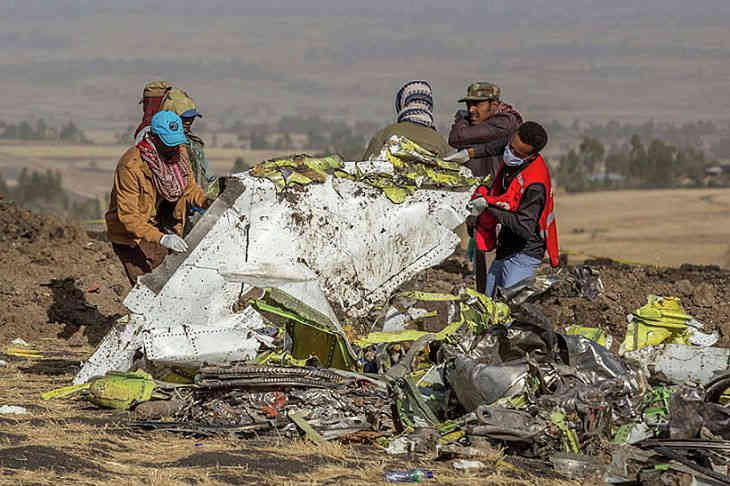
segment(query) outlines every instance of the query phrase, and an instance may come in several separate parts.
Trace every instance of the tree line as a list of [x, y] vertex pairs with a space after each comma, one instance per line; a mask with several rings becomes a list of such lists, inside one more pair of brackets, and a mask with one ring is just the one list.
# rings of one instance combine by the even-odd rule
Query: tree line
[[[242, 141], [248, 141], [251, 149], [256, 150], [276, 149], [280, 150], [305, 149], [313, 149], [326, 153], [337, 153], [347, 160], [354, 160], [360, 157], [368, 141], [379, 127], [376, 123], [362, 121], [349, 124], [342, 121], [328, 120], [318, 116], [285, 116], [275, 122], [267, 123], [247, 123], [238, 121], [220, 131], [237, 134], [238, 139]], [[303, 137], [304, 142], [294, 143], [295, 136]]]
[[602, 189], [660, 188], [693, 187], [704, 185], [705, 169], [710, 163], [703, 151], [690, 145], [682, 146], [673, 145], [657, 138], [647, 140], [638, 134], [633, 134], [629, 141], [607, 149], [599, 139], [588, 136], [583, 137], [578, 147], [571, 149], [559, 159], [559, 165], [556, 172], [558, 184], [570, 192], [578, 192]]
[[61, 172], [48, 169], [44, 172], [32, 171], [24, 168], [19, 172], [16, 186], [10, 187], [0, 173], [0, 195], [5, 199], [14, 201], [26, 208], [42, 211], [47, 211], [75, 217], [81, 219], [96, 219], [102, 216], [102, 211], [100, 203], [97, 199], [77, 197], [73, 197], [63, 189]]
[[75, 143], [92, 144], [85, 134], [73, 121], [69, 121], [57, 127], [51, 126], [42, 118], [33, 123], [26, 121], [22, 121], [15, 124], [11, 123], [0, 122], [0, 139], [9, 139], [29, 141], [44, 140], [56, 140], [69, 143]]

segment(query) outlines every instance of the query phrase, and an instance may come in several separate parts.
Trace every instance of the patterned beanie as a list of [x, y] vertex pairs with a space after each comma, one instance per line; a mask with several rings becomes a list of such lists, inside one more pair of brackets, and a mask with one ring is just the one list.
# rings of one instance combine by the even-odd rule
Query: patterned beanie
[[407, 121], [425, 126], [429, 128], [434, 128], [433, 105], [433, 99], [431, 86], [427, 81], [421, 80], [414, 80], [408, 82], [402, 86], [395, 96], [395, 110], [397, 117], [397, 122]]

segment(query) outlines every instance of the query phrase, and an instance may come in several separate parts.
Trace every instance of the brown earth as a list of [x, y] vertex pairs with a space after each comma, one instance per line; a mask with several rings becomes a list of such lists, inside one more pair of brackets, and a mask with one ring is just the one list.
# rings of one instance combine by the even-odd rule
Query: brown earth
[[[730, 271], [714, 266], [682, 265], [678, 268], [665, 268], [653, 266], [623, 264], [608, 260], [588, 260], [583, 263], [598, 271], [605, 290], [598, 298], [592, 301], [579, 295], [571, 283], [565, 280], [558, 283], [535, 301], [558, 331], [572, 325], [600, 327], [610, 332], [617, 346], [623, 339], [627, 323], [626, 316], [646, 303], [648, 295], [671, 296], [679, 297], [686, 312], [704, 324], [707, 332], [718, 329], [721, 336], [717, 346], [730, 347]], [[407, 289], [417, 289], [433, 292], [457, 293], [465, 285], [473, 285], [473, 279], [464, 255], [454, 255], [442, 264], [424, 272], [406, 285]], [[570, 268], [563, 268], [560, 272], [567, 273]], [[550, 272], [547, 267], [539, 271]]]
[[[87, 357], [115, 319], [125, 311], [120, 302], [130, 287], [108, 242], [91, 238], [78, 226], [50, 216], [37, 215], [0, 200], [0, 273], [0, 346], [4, 348], [13, 338], [22, 337], [42, 353], [42, 359], [30, 359], [2, 356], [9, 363], [0, 369], [0, 405], [20, 405], [29, 409], [29, 415], [5, 415], [0, 418], [0, 484], [92, 484], [123, 480], [136, 484], [332, 484], [378, 484], [383, 471], [421, 467], [434, 470], [441, 484], [568, 484], [543, 471], [538, 475], [504, 461], [499, 454], [488, 461], [487, 469], [474, 473], [454, 472], [449, 461], [434, 461], [428, 458], [395, 459], [374, 448], [329, 443], [320, 448], [301, 442], [242, 441], [232, 438], [199, 439], [160, 432], [140, 432], [129, 427], [130, 415], [96, 409], [79, 397], [44, 402], [39, 399], [39, 393], [69, 384], [81, 361]], [[574, 323], [600, 325], [621, 336], [626, 314], [645, 302], [647, 293], [681, 296], [688, 312], [712, 328], [723, 331], [722, 344], [728, 345], [728, 272], [715, 267], [686, 266], [675, 269], [625, 265], [598, 260], [590, 263], [599, 270], [606, 290], [595, 302], [578, 296], [568, 283], [558, 284], [538, 300], [546, 314], [560, 327]], [[465, 259], [458, 254], [437, 267], [422, 273], [408, 287], [448, 293], [471, 282]]]
[[0, 201], [0, 335], [0, 342], [4, 343], [18, 337], [30, 342], [43, 338], [59, 337], [72, 345], [97, 343], [106, 333], [109, 327], [125, 311], [120, 302], [130, 287], [122, 268], [109, 243], [93, 240], [77, 225], [52, 216], [35, 214], [12, 203]]
[[704, 330], [719, 330], [721, 335], [718, 345], [725, 347], [730, 346], [730, 272], [715, 266], [682, 265], [678, 268], [665, 268], [622, 264], [606, 260], [588, 260], [586, 264], [599, 271], [605, 290], [594, 302], [578, 296], [570, 283], [560, 282], [537, 300], [543, 310], [557, 328], [564, 328], [570, 325], [597, 326], [603, 328], [616, 338], [623, 339], [627, 323], [626, 316], [646, 303], [648, 294], [679, 297], [686, 312], [705, 325]]

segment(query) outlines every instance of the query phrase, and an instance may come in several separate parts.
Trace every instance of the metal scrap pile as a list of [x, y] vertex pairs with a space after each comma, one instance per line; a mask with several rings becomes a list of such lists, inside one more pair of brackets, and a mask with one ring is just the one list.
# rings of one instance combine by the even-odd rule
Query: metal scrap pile
[[[204, 367], [198, 370], [193, 385], [176, 391], [184, 400], [171, 421], [142, 421], [140, 426], [207, 435], [219, 433], [296, 436], [302, 434], [316, 443], [326, 440], [371, 441], [391, 453], [421, 453], [473, 457], [484, 440], [513, 454], [549, 460], [558, 471], [569, 477], [599, 476], [609, 482], [634, 481], [671, 470], [687, 472], [709, 484], [730, 484], [726, 469], [730, 459], [730, 408], [723, 406], [730, 390], [730, 374], [717, 374], [713, 380], [688, 386], [685, 378], [692, 375], [692, 363], [679, 375], [656, 374], [641, 363], [647, 352], [667, 348], [647, 347], [621, 357], [589, 338], [556, 332], [532, 304], [501, 304], [468, 289], [459, 295], [406, 292], [392, 298], [380, 324], [386, 328], [355, 341], [354, 371], [298, 366], [240, 364], [229, 366]], [[708, 376], [727, 368], [728, 352], [715, 348], [672, 344], [700, 356], [724, 356], [725, 363], [715, 360], [696, 367]], [[440, 333], [418, 330], [439, 321]], [[601, 341], [602, 335], [584, 327], [579, 330]], [[525, 285], [544, 288], [550, 285], [532, 281]], [[649, 306], [663, 300], [650, 296]], [[678, 304], [671, 299], [664, 299], [664, 306]], [[636, 312], [647, 316], [647, 308]], [[669, 312], [674, 320], [681, 314]]]
[[[234, 434], [241, 436], [304, 436], [317, 444], [327, 440], [368, 441], [392, 453], [421, 453], [453, 457], [478, 455], [477, 445], [486, 443], [504, 448], [508, 453], [551, 461], [556, 470], [569, 477], [597, 476], [611, 483], [646, 479], [669, 470], [686, 472], [708, 484], [730, 484], [726, 469], [730, 459], [730, 382], [728, 350], [680, 343], [678, 336], [695, 334], [679, 321], [692, 322], [674, 299], [650, 297], [647, 306], [633, 313], [634, 327], [628, 332], [637, 335], [638, 315], [660, 329], [663, 318], [668, 318], [674, 329], [661, 340], [640, 343], [640, 348], [617, 355], [597, 342], [606, 336], [589, 328], [571, 329], [594, 338], [556, 332], [533, 304], [498, 303], [467, 288], [459, 295], [407, 292], [394, 295], [377, 324], [383, 328], [350, 344], [345, 337], [326, 329], [325, 318], [292, 297], [270, 289], [254, 293], [252, 304], [265, 315], [266, 332], [280, 347], [267, 347], [253, 361], [188, 369], [169, 367], [155, 372], [188, 384], [157, 381], [154, 394], [148, 374], [112, 374], [89, 384], [96, 404], [121, 408], [155, 404], [155, 397], [175, 404], [157, 416], [136, 422], [136, 426], [201, 435]], [[687, 354], [692, 358], [677, 370], [662, 363]], [[521, 288], [546, 289], [550, 284], [537, 280]], [[436, 325], [438, 333], [421, 330]], [[126, 390], [118, 380], [127, 379]], [[647, 364], [647, 356], [659, 357]]]
[[169, 412], [174, 421], [143, 421], [136, 424], [142, 427], [207, 435], [220, 434], [259, 435], [273, 434], [291, 437], [298, 436], [298, 426], [315, 443], [355, 435], [363, 431], [392, 431], [388, 392], [380, 382], [340, 371], [308, 367], [261, 365], [234, 365], [229, 366], [201, 368], [195, 378], [195, 386], [176, 388], [176, 406]]
[[[370, 441], [392, 454], [412, 452], [468, 456], [484, 441], [514, 454], [551, 461], [555, 469], [569, 476], [597, 475], [611, 482], [631, 481], [666, 470], [689, 471], [697, 481], [729, 485], [730, 410], [724, 406], [730, 387], [728, 350], [712, 347], [718, 336], [701, 332], [701, 324], [685, 313], [677, 299], [650, 296], [647, 305], [634, 312], [619, 354], [611, 351], [611, 339], [603, 329], [573, 326], [559, 333], [531, 301], [561, 279], [567, 280], [578, 296], [594, 300], [604, 289], [597, 271], [581, 266], [563, 274], [534, 278], [498, 293], [496, 301], [467, 288], [456, 295], [414, 291], [392, 294], [421, 272], [450, 256], [459, 241], [452, 230], [466, 218], [461, 189], [472, 182], [437, 162], [421, 160], [420, 152], [396, 139], [388, 146], [389, 160], [364, 163], [343, 163], [337, 158], [272, 161], [234, 179], [190, 234], [188, 255], [171, 255], [161, 267], [141, 278], [124, 302], [131, 314], [112, 330], [67, 389], [48, 393], [49, 398], [87, 389], [94, 404], [140, 411], [139, 426], [202, 435], [220, 434], [294, 436], [300, 434], [317, 443], [332, 439]], [[380, 177], [388, 171], [398, 176], [385, 185]], [[377, 330], [358, 338], [354, 329]], [[340, 321], [361, 324], [346, 329]]]

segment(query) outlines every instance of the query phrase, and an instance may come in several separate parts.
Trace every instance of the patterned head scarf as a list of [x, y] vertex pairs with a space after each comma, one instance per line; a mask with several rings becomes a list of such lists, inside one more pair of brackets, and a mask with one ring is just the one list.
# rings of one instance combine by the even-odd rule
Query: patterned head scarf
[[395, 97], [395, 110], [397, 117], [397, 122], [401, 122], [406, 121], [424, 126], [430, 128], [434, 128], [433, 106], [434, 106], [431, 86], [427, 81], [421, 80], [413, 80], [404, 84], [397, 93]]
[[159, 194], [166, 200], [172, 202], [176, 202], [182, 196], [190, 178], [191, 168], [186, 148], [182, 145], [177, 146], [177, 149], [172, 156], [168, 159], [163, 160], [156, 148], [152, 140], [149, 132], [146, 132], [137, 145], [141, 158], [149, 167], [153, 175], [152, 179]]

